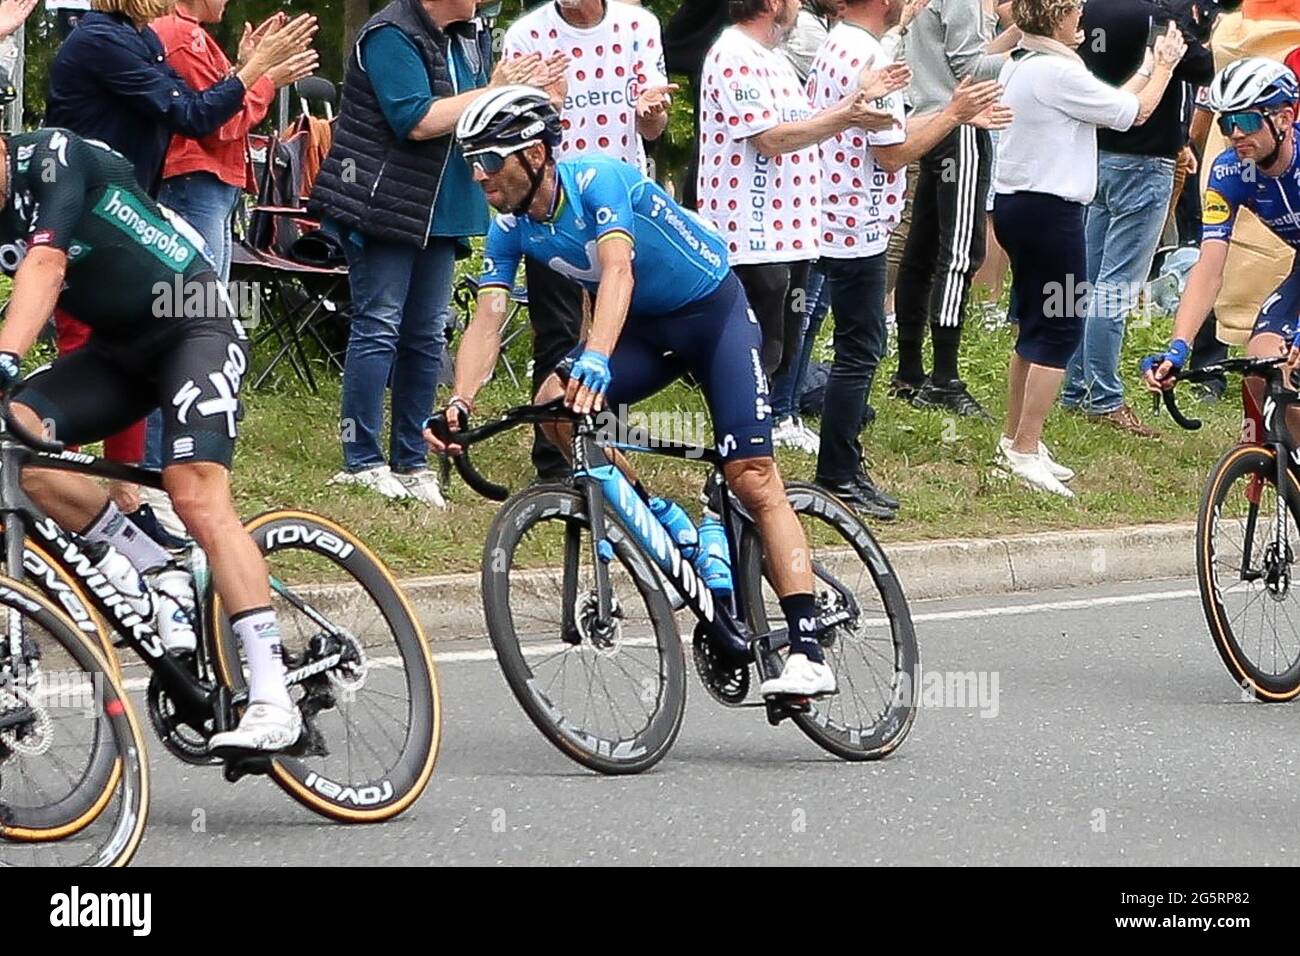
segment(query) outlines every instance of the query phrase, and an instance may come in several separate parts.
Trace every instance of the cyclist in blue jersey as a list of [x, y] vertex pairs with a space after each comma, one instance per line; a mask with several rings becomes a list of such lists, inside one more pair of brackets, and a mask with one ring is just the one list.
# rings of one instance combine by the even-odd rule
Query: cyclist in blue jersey
[[[1199, 257], [1189, 276], [1175, 321], [1173, 340], [1165, 353], [1144, 358], [1142, 367], [1149, 388], [1171, 389], [1190, 352], [1190, 344], [1214, 306], [1220, 290], [1236, 217], [1241, 208], [1250, 209], [1262, 223], [1294, 250], [1300, 250], [1300, 157], [1297, 150], [1297, 117], [1300, 89], [1295, 74], [1281, 62], [1257, 57], [1235, 61], [1217, 74], [1209, 90], [1209, 106], [1219, 113], [1218, 124], [1231, 145], [1212, 164], [1203, 200], [1203, 233]], [[1300, 259], [1297, 255], [1287, 278], [1263, 302], [1247, 347], [1251, 357], [1275, 356], [1287, 350], [1296, 338], [1300, 323]], [[1262, 384], [1256, 378], [1246, 380], [1257, 401], [1262, 401]], [[1298, 413], [1292, 429], [1300, 425]]]
[[[604, 156], [584, 156], [556, 163], [552, 154], [560, 138], [560, 118], [546, 94], [532, 87], [514, 86], [486, 92], [463, 113], [455, 134], [490, 204], [501, 213], [490, 228], [476, 313], [462, 339], [455, 368], [455, 393], [446, 412], [449, 426], [457, 431], [473, 408], [475, 394], [493, 369], [500, 349], [500, 322], [520, 259], [527, 256], [581, 283], [596, 296], [590, 332], [542, 385], [535, 397], [540, 404], [564, 395], [567, 406], [582, 414], [629, 405], [653, 394], [687, 371], [699, 382], [708, 403], [728, 485], [756, 520], [789, 631], [792, 648], [781, 676], [763, 683], [762, 694], [816, 695], [834, 691], [835, 681], [817, 640], [812, 571], [804, 532], [787, 498], [772, 455], [770, 389], [762, 368], [760, 331], [719, 236], [654, 183], [629, 166]], [[568, 429], [555, 426], [548, 435], [561, 450], [570, 448]], [[444, 447], [426, 427], [424, 438], [434, 450], [456, 453], [459, 446]], [[645, 493], [624, 462], [619, 462], [639, 491]]]

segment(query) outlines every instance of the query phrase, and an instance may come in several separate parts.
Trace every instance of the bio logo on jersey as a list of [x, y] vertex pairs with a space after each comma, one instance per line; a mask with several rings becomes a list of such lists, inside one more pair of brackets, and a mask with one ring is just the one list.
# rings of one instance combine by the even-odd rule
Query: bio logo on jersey
[[1231, 216], [1231, 208], [1227, 200], [1217, 191], [1213, 189], [1207, 189], [1204, 195], [1202, 216], [1203, 224], [1211, 226], [1220, 225], [1228, 221]]
[[603, 206], [597, 209], [595, 216], [597, 226], [602, 227], [618, 221], [617, 213], [609, 207]]

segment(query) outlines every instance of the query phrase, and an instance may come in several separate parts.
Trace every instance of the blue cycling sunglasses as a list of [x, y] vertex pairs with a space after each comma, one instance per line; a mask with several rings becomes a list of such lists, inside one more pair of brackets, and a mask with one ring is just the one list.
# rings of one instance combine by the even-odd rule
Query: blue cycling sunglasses
[[1248, 111], [1227, 112], [1218, 117], [1218, 126], [1223, 135], [1230, 136], [1235, 128], [1246, 136], [1257, 132], [1264, 127], [1264, 114], [1258, 111]]

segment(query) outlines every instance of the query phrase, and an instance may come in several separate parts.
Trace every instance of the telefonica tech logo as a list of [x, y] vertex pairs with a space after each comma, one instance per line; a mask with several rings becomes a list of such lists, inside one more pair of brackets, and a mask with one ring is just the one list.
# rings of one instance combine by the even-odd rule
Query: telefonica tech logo
[[129, 928], [136, 937], [150, 936], [151, 930], [152, 897], [150, 893], [83, 893], [75, 884], [68, 893], [56, 893], [51, 898], [50, 926], [57, 928]]

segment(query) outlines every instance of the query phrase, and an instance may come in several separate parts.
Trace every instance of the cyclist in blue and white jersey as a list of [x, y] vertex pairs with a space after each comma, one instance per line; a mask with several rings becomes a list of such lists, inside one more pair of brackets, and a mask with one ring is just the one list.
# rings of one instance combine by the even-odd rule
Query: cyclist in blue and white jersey
[[[1175, 321], [1173, 340], [1165, 353], [1142, 360], [1147, 384], [1154, 389], [1171, 389], [1189, 354], [1191, 342], [1213, 308], [1220, 291], [1237, 214], [1241, 208], [1250, 209], [1268, 229], [1295, 250], [1300, 250], [1300, 157], [1297, 150], [1297, 118], [1300, 89], [1295, 74], [1281, 62], [1255, 57], [1235, 61], [1217, 74], [1209, 90], [1209, 107], [1217, 112], [1219, 127], [1232, 144], [1213, 162], [1203, 200], [1203, 227], [1200, 254], [1189, 275]], [[1298, 255], [1287, 278], [1263, 301], [1247, 349], [1252, 358], [1280, 355], [1292, 344], [1300, 324], [1300, 259]], [[1262, 399], [1262, 386], [1256, 378], [1246, 380], [1258, 400]]]
[[[539, 404], [564, 396], [568, 407], [586, 415], [608, 404], [616, 409], [648, 397], [688, 371], [699, 382], [708, 403], [728, 485], [756, 520], [791, 638], [790, 653], [781, 676], [763, 683], [762, 694], [814, 695], [834, 691], [836, 682], [817, 641], [812, 571], [803, 529], [789, 504], [772, 455], [770, 392], [762, 367], [760, 331], [739, 281], [728, 267], [726, 246], [718, 235], [637, 170], [612, 158], [589, 155], [558, 162], [552, 156], [560, 137], [560, 118], [545, 93], [528, 86], [511, 86], [485, 93], [463, 113], [455, 134], [490, 204], [501, 213], [490, 228], [476, 313], [462, 339], [456, 362], [455, 392], [447, 410], [448, 424], [457, 431], [473, 408], [475, 394], [493, 369], [500, 349], [500, 321], [519, 262], [526, 256], [578, 281], [596, 295], [590, 333], [543, 383], [535, 396]], [[427, 428], [424, 439], [438, 452], [446, 449]], [[569, 442], [555, 432], [556, 446], [567, 450]]]

